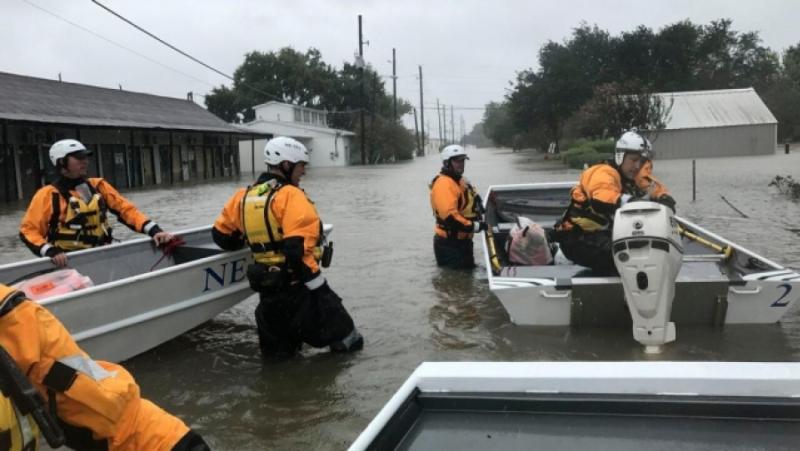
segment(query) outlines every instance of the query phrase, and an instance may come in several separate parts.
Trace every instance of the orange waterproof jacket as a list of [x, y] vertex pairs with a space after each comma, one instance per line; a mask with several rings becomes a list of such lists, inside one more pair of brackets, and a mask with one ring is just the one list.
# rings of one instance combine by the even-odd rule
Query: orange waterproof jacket
[[[302, 261], [312, 274], [319, 272], [319, 266], [314, 251], [320, 241], [321, 221], [314, 205], [308, 198], [303, 190], [291, 184], [284, 184], [274, 195], [270, 206], [271, 212], [280, 226], [283, 238], [299, 237], [303, 239], [303, 254]], [[241, 188], [226, 203], [214, 224], [215, 233], [221, 234], [227, 237], [244, 237], [243, 215], [242, 206], [248, 188]]]
[[[59, 228], [64, 226], [68, 208], [68, 200], [59, 191], [55, 183], [41, 188], [36, 192], [20, 225], [20, 237], [33, 253], [39, 256], [44, 256], [48, 249], [53, 247], [55, 241], [54, 237]], [[90, 178], [86, 181], [101, 195], [109, 211], [117, 216], [120, 222], [137, 232], [153, 235], [160, 230], [158, 225], [137, 209], [135, 205], [125, 198], [110, 184], [102, 178]], [[73, 189], [68, 192], [73, 196], [79, 196], [78, 192]]]
[[670, 194], [669, 193], [665, 185], [658, 180], [652, 175], [653, 167], [652, 160], [648, 159], [642, 165], [635, 178], [635, 182], [642, 195], [637, 197], [640, 197], [654, 200]]
[[91, 360], [79, 347], [61, 323], [49, 311], [32, 301], [25, 299], [22, 293], [0, 284], [0, 342], [41, 395], [51, 403], [55, 400], [55, 410], [58, 417], [72, 427], [90, 429], [93, 439], [107, 441], [109, 450], [129, 451], [171, 450], [190, 429], [179, 419], [167, 413], [152, 403], [140, 397], [138, 385], [123, 367], [109, 362]]
[[609, 164], [602, 163], [594, 165], [583, 171], [578, 183], [571, 191], [571, 202], [558, 229], [568, 231], [577, 226], [588, 233], [604, 229], [613, 221], [614, 214], [620, 203], [620, 198], [624, 191], [621, 175], [617, 169]]
[[463, 176], [457, 181], [446, 173], [441, 173], [433, 179], [430, 188], [430, 202], [436, 221], [434, 228], [435, 234], [444, 238], [469, 239], [473, 238], [474, 220], [478, 218], [475, 189]]

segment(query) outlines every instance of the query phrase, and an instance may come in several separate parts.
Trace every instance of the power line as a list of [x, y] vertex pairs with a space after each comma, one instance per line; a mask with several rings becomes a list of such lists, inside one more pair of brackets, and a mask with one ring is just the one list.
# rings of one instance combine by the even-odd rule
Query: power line
[[[187, 53], [181, 50], [138, 25], [116, 12], [96, 0], [90, 0], [94, 3], [108, 12], [164, 45], [186, 57], [214, 72], [232, 81], [236, 82], [236, 80], [231, 76], [217, 69]], [[283, 97], [263, 91], [260, 89], [246, 83], [240, 82], [243, 86], [253, 90], [279, 102], [286, 103]]]
[[[486, 109], [485, 105], [484, 107], [478, 107], [458, 106], [451, 107], [455, 110], [484, 110]], [[433, 109], [433, 110], [437, 109], [437, 106], [433, 105], [427, 105], [423, 108], [430, 110]]]
[[125, 50], [155, 64], [191, 79], [209, 86], [214, 87], [213, 84], [195, 77], [151, 58], [145, 55], [123, 45], [101, 35], [44, 8], [28, 0], [22, 0], [22, 1], [35, 8], [77, 28], [98, 38]]
[[90, 0], [94, 3], [125, 22], [154, 39], [190, 59], [222, 76], [234, 81], [233, 77], [213, 67], [194, 57], [172, 45], [150, 32], [141, 27], [114, 11], [102, 4], [96, 0]]

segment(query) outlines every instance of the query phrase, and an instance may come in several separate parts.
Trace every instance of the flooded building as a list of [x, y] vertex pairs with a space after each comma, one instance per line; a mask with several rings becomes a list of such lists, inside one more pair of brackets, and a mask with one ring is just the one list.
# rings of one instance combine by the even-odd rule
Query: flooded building
[[242, 173], [263, 171], [263, 151], [267, 138], [273, 136], [289, 136], [303, 143], [310, 152], [310, 165], [314, 167], [344, 166], [349, 163], [353, 144], [354, 132], [327, 127], [327, 111], [273, 101], [253, 107], [255, 114], [255, 120], [236, 126], [245, 133], [254, 133], [265, 138], [241, 141], [239, 149]]
[[54, 180], [57, 175], [47, 156], [51, 143], [66, 138], [78, 139], [94, 152], [90, 175], [104, 177], [119, 189], [233, 177], [239, 177], [238, 140], [250, 137], [193, 102], [189, 94], [187, 100], [24, 76], [0, 72], [0, 201], [11, 201], [31, 197], [39, 187]]
[[663, 93], [657, 94], [665, 106], [672, 105], [665, 129], [652, 136], [655, 158], [660, 159], [714, 157], [758, 155], [771, 155], [775, 153], [777, 142], [777, 120], [752, 87], [745, 89], [734, 89]]

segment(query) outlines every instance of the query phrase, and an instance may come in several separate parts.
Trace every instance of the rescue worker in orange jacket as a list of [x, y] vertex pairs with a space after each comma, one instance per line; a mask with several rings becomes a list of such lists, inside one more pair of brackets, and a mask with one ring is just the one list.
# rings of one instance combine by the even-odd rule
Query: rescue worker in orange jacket
[[200, 435], [193, 431], [182, 421], [166, 412], [151, 402], [140, 397], [139, 388], [130, 374], [121, 366], [107, 362], [93, 360], [81, 350], [62, 324], [49, 311], [25, 297], [22, 293], [0, 283], [0, 345], [12, 358], [21, 371], [49, 405], [49, 409], [57, 419], [66, 439], [66, 446], [80, 450], [103, 449], [125, 451], [181, 450], [201, 451], [210, 449]]
[[623, 134], [616, 144], [614, 162], [597, 164], [590, 167], [583, 172], [578, 183], [571, 191], [571, 201], [561, 220], [556, 224], [554, 236], [565, 256], [578, 265], [589, 267], [598, 275], [616, 275], [617, 271], [612, 258], [612, 231], [614, 214], [620, 206], [632, 200], [649, 200], [661, 203], [675, 210], [675, 202], [662, 184], [651, 175], [652, 164], [642, 172], [642, 163], [649, 160], [650, 144], [645, 138], [632, 130]]
[[459, 145], [448, 145], [441, 151], [442, 167], [440, 172], [430, 183], [430, 200], [435, 220], [433, 246], [437, 265], [460, 269], [470, 269], [475, 267], [473, 248], [473, 234], [487, 229], [486, 223], [481, 220], [480, 209], [480, 199], [474, 187], [463, 177], [465, 162], [468, 158], [465, 149]]
[[151, 236], [157, 245], [166, 243], [173, 239], [173, 235], [164, 231], [154, 222], [150, 220], [103, 178], [88, 178], [88, 158], [91, 154], [81, 142], [71, 139], [64, 139], [53, 144], [49, 151], [50, 160], [60, 174], [60, 178], [51, 184], [41, 188], [36, 192], [20, 225], [20, 238], [36, 256], [49, 257], [57, 266], [64, 267], [67, 262], [67, 252], [109, 244], [112, 240], [111, 230], [107, 221], [108, 212], [114, 213], [121, 222], [133, 230]]
[[331, 245], [323, 246], [322, 223], [314, 205], [299, 186], [300, 179], [305, 173], [305, 167], [309, 160], [308, 151], [302, 143], [287, 137], [275, 137], [267, 142], [264, 153], [268, 171], [260, 176], [254, 185], [238, 191], [227, 201], [212, 230], [213, 239], [222, 249], [235, 250], [247, 244], [253, 253], [254, 263], [248, 267], [247, 276], [252, 288], [259, 293], [260, 301], [255, 312], [260, 346], [263, 357], [282, 359], [296, 355], [304, 342], [314, 347], [329, 347], [332, 352], [348, 352], [363, 349], [363, 339], [338, 295], [330, 288], [320, 269], [320, 260], [325, 267], [330, 261]]

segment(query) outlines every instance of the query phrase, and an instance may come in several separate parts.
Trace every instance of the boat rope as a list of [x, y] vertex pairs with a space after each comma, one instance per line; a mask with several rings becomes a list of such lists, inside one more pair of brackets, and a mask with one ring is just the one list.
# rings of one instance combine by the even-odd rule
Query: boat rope
[[749, 220], [749, 216], [737, 208], [729, 201], [722, 195], [720, 195], [721, 199], [726, 203], [734, 210], [738, 213], [744, 218], [748, 218]]
[[162, 256], [151, 267], [149, 271], [151, 272], [167, 257], [172, 255], [176, 249], [186, 243], [181, 237], [176, 236], [162, 246]]

